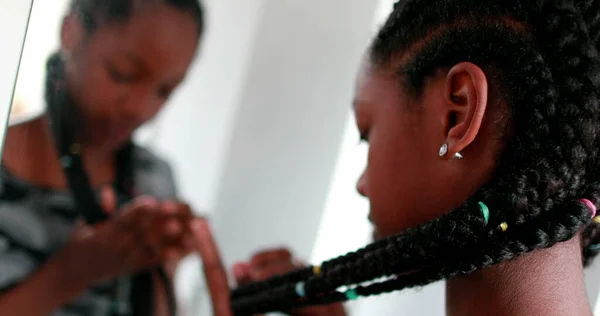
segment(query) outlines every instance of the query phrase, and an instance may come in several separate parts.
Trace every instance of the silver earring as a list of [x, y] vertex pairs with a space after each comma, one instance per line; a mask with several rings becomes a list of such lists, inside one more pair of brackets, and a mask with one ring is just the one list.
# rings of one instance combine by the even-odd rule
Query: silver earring
[[448, 151], [448, 145], [444, 143], [440, 148], [439, 151], [439, 156], [442, 157], [446, 155]]
[[[439, 156], [441, 157], [445, 156], [448, 152], [448, 145], [446, 144], [444, 144], [440, 147], [439, 152]], [[457, 159], [459, 160], [464, 158], [462, 154], [459, 152], [458, 152], [454, 154], [453, 159]]]

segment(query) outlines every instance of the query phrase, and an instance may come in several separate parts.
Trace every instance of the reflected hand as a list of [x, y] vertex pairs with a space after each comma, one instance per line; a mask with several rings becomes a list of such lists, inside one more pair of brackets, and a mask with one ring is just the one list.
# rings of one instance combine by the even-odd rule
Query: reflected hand
[[[296, 269], [306, 266], [306, 265], [294, 259], [292, 254], [288, 249], [280, 248], [261, 251], [253, 256], [249, 262], [245, 263], [239, 263], [233, 266], [233, 271], [239, 286], [250, 282], [263, 281], [271, 277], [284, 274]], [[344, 307], [341, 303], [336, 303], [328, 305], [308, 307], [296, 310], [289, 314], [295, 316], [345, 316], [346, 314]]]
[[191, 211], [182, 205], [172, 202], [161, 203], [150, 197], [143, 197], [136, 199], [116, 213], [110, 193], [104, 192], [102, 203], [107, 211], [113, 211], [109, 219], [96, 226], [92, 226], [81, 223], [75, 228], [72, 238], [65, 248], [55, 258], [60, 261], [62, 268], [68, 271], [71, 279], [66, 281], [80, 289], [84, 289], [94, 284], [157, 267], [168, 262], [176, 261], [191, 250], [191, 234], [185, 234], [184, 223], [191, 218]]

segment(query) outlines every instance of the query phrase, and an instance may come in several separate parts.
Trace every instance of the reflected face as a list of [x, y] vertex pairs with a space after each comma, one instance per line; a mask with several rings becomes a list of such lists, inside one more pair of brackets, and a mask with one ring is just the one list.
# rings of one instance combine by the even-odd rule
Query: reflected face
[[370, 203], [370, 211], [369, 218], [375, 227], [374, 238], [380, 238], [396, 234], [408, 228], [413, 227], [440, 216], [457, 206], [471, 195], [482, 183], [487, 167], [483, 166], [480, 170], [469, 175], [465, 171], [472, 166], [463, 167], [464, 161], [456, 162], [440, 157], [438, 152], [446, 137], [443, 120], [444, 112], [444, 104], [442, 94], [444, 90], [445, 76], [438, 76], [427, 80], [421, 97], [416, 99], [403, 93], [399, 79], [393, 71], [376, 69], [367, 63], [362, 68], [357, 80], [354, 106], [357, 126], [362, 138], [369, 143], [368, 162], [364, 172], [358, 181], [357, 186], [359, 193], [368, 198]]
[[115, 147], [128, 140], [135, 129], [155, 116], [171, 94], [183, 80], [194, 57], [198, 41], [197, 25], [191, 16], [166, 4], [153, 4], [139, 10], [123, 23], [110, 23], [102, 24], [90, 34], [85, 33], [78, 22], [65, 22], [63, 29], [63, 41], [62, 52], [68, 56], [66, 68], [69, 91], [77, 105], [83, 122], [82, 129], [84, 140], [94, 145]]

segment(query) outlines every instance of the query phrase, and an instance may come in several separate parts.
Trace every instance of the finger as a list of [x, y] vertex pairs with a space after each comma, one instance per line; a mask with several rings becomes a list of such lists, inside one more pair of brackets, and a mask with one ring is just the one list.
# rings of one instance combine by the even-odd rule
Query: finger
[[137, 198], [122, 208], [122, 211], [118, 214], [120, 215], [117, 219], [118, 222], [127, 226], [140, 224], [140, 219], [144, 218], [147, 220], [153, 219], [156, 216], [152, 214], [155, 209], [156, 210], [158, 206], [158, 202], [153, 197], [146, 196]]
[[120, 258], [119, 264], [115, 267], [117, 271], [121, 271], [121, 274], [127, 273], [133, 273], [148, 267], [153, 255], [148, 248], [138, 243], [138, 238], [133, 231], [120, 235], [119, 238], [111, 245], [107, 245], [107, 247], [112, 247]]
[[250, 262], [253, 268], [260, 268], [273, 262], [284, 261], [292, 261], [292, 256], [291, 252], [287, 249], [283, 248], [278, 248], [280, 249], [276, 249], [263, 251], [253, 256]]
[[124, 210], [114, 219], [115, 223], [112, 224], [113, 233], [122, 236], [132, 236], [135, 244], [143, 253], [143, 258], [158, 257], [161, 255], [161, 244], [156, 233], [156, 229], [152, 229], [157, 217], [156, 206], [158, 205], [155, 199], [149, 197], [138, 199], [122, 209]]
[[193, 211], [190, 205], [186, 204], [181, 204], [180, 207], [180, 211], [183, 218], [183, 219], [188, 220], [192, 220], [195, 216]]
[[193, 221], [190, 226], [195, 238], [196, 246], [202, 260], [204, 273], [211, 296], [215, 316], [228, 316], [232, 315], [230, 307], [230, 291], [225, 270], [221, 262], [219, 253], [215, 242], [207, 223], [203, 220], [198, 219]]
[[185, 204], [175, 201], [162, 201], [159, 208], [161, 215], [166, 217], [167, 220], [172, 219], [176, 219], [177, 223], [173, 222], [169, 223], [167, 229], [167, 233], [171, 235], [175, 234], [179, 234], [178, 229], [174, 226], [180, 225], [179, 230], [188, 230], [189, 222], [193, 217], [191, 209], [189, 205]]
[[183, 238], [183, 248], [186, 256], [193, 252], [195, 248], [195, 245], [193, 236], [189, 234], [186, 234]]
[[181, 205], [175, 201], [164, 201], [160, 203], [160, 210], [164, 213], [169, 215], [173, 215], [177, 213], [179, 210]]
[[95, 228], [86, 224], [83, 220], [78, 220], [75, 224], [72, 234], [72, 238], [76, 240], [83, 240], [91, 237], [94, 236], [95, 232]]
[[157, 209], [160, 205], [160, 204], [156, 198], [152, 196], [145, 195], [136, 198], [131, 201], [123, 207], [124, 211], [132, 211], [139, 208], [145, 208], [143, 207]]
[[115, 192], [111, 186], [105, 186], [105, 187], [101, 189], [100, 196], [102, 209], [108, 214], [112, 214], [116, 210], [117, 204], [117, 200]]
[[234, 264], [234, 265], [232, 269], [233, 273], [234, 276], [238, 285], [242, 285], [248, 283], [252, 281], [251, 271], [251, 267], [250, 264], [241, 262]]
[[250, 276], [253, 281], [262, 281], [272, 277], [282, 275], [296, 269], [296, 267], [289, 261], [281, 261], [283, 262], [278, 262], [256, 269], [250, 269]]

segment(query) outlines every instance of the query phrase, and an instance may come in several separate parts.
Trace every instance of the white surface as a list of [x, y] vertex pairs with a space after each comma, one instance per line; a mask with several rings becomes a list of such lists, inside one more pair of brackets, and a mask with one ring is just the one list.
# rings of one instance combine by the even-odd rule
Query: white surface
[[213, 223], [227, 264], [246, 258], [258, 247], [288, 245], [302, 258], [310, 258], [327, 193], [350, 107], [355, 74], [370, 32], [369, 28], [375, 11], [375, 3], [361, 0], [304, 0], [264, 1], [255, 40], [250, 48], [251, 60], [241, 93], [238, 97], [238, 107], [215, 203]]
[[19, 62], [21, 55], [28, 20], [31, 6], [32, 0], [0, 0], [0, 38], [2, 41], [2, 52], [0, 58], [0, 88], [0, 144], [4, 144], [5, 127], [7, 122], [11, 104]]

